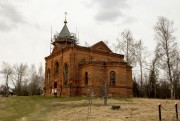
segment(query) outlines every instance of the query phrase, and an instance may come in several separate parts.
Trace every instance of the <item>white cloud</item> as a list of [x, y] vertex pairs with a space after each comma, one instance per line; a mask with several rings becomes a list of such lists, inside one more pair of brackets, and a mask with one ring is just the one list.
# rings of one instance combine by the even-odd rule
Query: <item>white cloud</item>
[[[93, 5], [97, 6], [96, 7], [96, 11], [95, 18], [97, 21], [104, 22], [104, 21], [107, 22], [112, 22], [116, 21], [119, 17], [125, 17], [122, 10], [126, 9], [130, 7], [127, 2], [127, 0], [92, 0]], [[93, 6], [90, 4], [89, 4], [89, 5]]]
[[24, 20], [24, 18], [19, 11], [17, 11], [16, 7], [11, 3], [7, 0], [6, 2], [5, 0], [3, 1], [4, 0], [0, 1], [0, 31], [8, 31], [12, 29], [17, 28], [20, 24], [24, 24], [28, 23]]

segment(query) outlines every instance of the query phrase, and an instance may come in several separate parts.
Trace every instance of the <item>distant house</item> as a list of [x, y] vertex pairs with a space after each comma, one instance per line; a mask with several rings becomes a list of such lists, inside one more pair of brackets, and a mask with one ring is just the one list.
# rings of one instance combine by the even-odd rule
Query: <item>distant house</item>
[[66, 96], [87, 95], [88, 90], [92, 91], [94, 95], [99, 96], [103, 95], [104, 91], [104, 85], [106, 82], [107, 88], [107, 92], [112, 95], [119, 96], [132, 96], [132, 67], [128, 65], [124, 60], [124, 55], [113, 53], [103, 41], [101, 41], [89, 47], [86, 47], [78, 45], [75, 37], [71, 35], [68, 29], [66, 19], [64, 20], [64, 26], [59, 34], [55, 38], [53, 45], [53, 50], [51, 54], [45, 58], [46, 63], [45, 64], [45, 74], [44, 93], [46, 96], [51, 95], [56, 91], [58, 96]]

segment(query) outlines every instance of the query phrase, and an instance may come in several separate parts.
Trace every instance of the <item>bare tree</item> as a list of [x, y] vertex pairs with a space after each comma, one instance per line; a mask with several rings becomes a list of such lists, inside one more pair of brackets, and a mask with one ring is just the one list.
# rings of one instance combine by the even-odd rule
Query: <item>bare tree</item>
[[173, 61], [174, 65], [172, 70], [172, 74], [174, 89], [174, 94], [175, 98], [179, 97], [175, 94], [179, 94], [178, 93], [177, 89], [180, 84], [179, 85], [180, 81], [180, 65], [179, 67], [180, 61], [180, 57], [179, 53], [177, 53], [176, 58], [175, 60], [174, 58], [174, 63]]
[[155, 56], [151, 62], [150, 70], [149, 75], [149, 90], [148, 94], [149, 92], [148, 96], [152, 98], [153, 98], [157, 97], [156, 93], [157, 95], [157, 89], [156, 85], [157, 87], [158, 74], [159, 76], [158, 72], [159, 72], [157, 67], [158, 61], [160, 57], [157, 53], [158, 53], [156, 49], [155, 52]]
[[[11, 81], [14, 87], [13, 92], [17, 95], [19, 96], [24, 95], [38, 95], [42, 93], [44, 81], [44, 73], [42, 64], [41, 63], [38, 70], [38, 74], [37, 72], [34, 64], [32, 65], [30, 69], [29, 69], [27, 64], [19, 63], [21, 64], [16, 64], [12, 67], [11, 68], [10, 64], [3, 62], [2, 67], [2, 71], [1, 69], [0, 74], [4, 74], [3, 75], [6, 80], [6, 84], [4, 89], [0, 92], [6, 92], [4, 93], [7, 97], [9, 93], [9, 84], [8, 86], [9, 81]], [[26, 73], [30, 72], [29, 73], [29, 74]]]
[[[140, 73], [140, 84], [141, 96], [143, 96], [143, 92], [146, 92], [144, 91], [143, 90], [143, 82], [145, 82], [144, 78], [145, 76], [147, 77], [147, 73], [144, 72], [148, 72], [143, 70], [148, 70], [149, 72], [149, 68], [147, 68], [147, 61], [146, 59], [148, 55], [148, 53], [146, 49], [143, 45], [142, 41], [140, 39], [138, 42], [134, 44], [134, 54], [135, 52], [134, 62], [138, 64], [139, 65]], [[147, 78], [146, 79], [146, 85], [147, 83]]]
[[173, 84], [172, 69], [173, 69], [172, 67], [174, 63], [173, 62], [175, 56], [177, 52], [177, 43], [175, 41], [175, 36], [174, 38], [173, 34], [175, 30], [173, 27], [173, 21], [171, 21], [164, 17], [160, 17], [159, 16], [158, 21], [154, 28], [155, 32], [155, 39], [157, 40], [158, 50], [158, 54], [162, 56], [161, 59], [162, 64], [163, 68], [167, 70], [169, 80], [171, 87], [170, 85], [171, 93], [171, 99], [175, 98], [174, 97], [174, 88]]
[[[45, 76], [43, 68], [42, 63], [41, 63], [38, 70], [38, 86], [40, 90], [41, 91], [43, 90], [44, 82], [45, 79], [44, 74]], [[39, 92], [41, 93], [43, 92]]]
[[[119, 48], [116, 44], [113, 43], [112, 45], [112, 49], [116, 54], [118, 52]], [[117, 38], [117, 40], [118, 40], [118, 39]]]
[[6, 82], [6, 89], [5, 93], [6, 91], [6, 96], [9, 96], [9, 87], [8, 82], [9, 84], [9, 79], [12, 75], [13, 74], [13, 70], [10, 64], [9, 64], [5, 62], [3, 62], [2, 65], [2, 70], [0, 72], [4, 77]]
[[123, 40], [119, 39], [117, 40], [118, 42], [117, 47], [115, 47], [115, 49], [119, 48], [124, 54], [125, 56], [125, 60], [126, 60], [128, 65], [132, 65], [134, 63], [135, 57], [135, 51], [134, 44], [134, 40], [132, 36], [132, 32], [131, 34], [130, 30], [125, 30], [121, 33], [122, 39]]
[[[141, 87], [142, 89], [143, 79], [143, 67], [142, 60], [143, 62], [142, 55], [143, 48], [142, 45], [141, 40], [137, 43], [136, 48], [137, 46], [137, 51], [136, 55], [137, 57], [136, 58], [139, 64], [140, 68], [140, 81]], [[142, 91], [141, 90], [141, 92], [142, 92]]]
[[[30, 71], [30, 75], [29, 80], [30, 81], [29, 86], [29, 95], [39, 95], [41, 92], [40, 91], [42, 87], [41, 87], [43, 83], [42, 81], [44, 80], [43, 74], [42, 71], [43, 73], [42, 67], [41, 65], [37, 74], [37, 72], [34, 63], [31, 67]], [[40, 77], [41, 76], [43, 77]]]
[[14, 69], [14, 73], [12, 77], [12, 81], [15, 88], [15, 91], [17, 95], [22, 95], [23, 82], [26, 81], [27, 70], [28, 68], [27, 64], [20, 63], [22, 64], [17, 65], [19, 64], [15, 64], [13, 68]]
[[29, 87], [29, 95], [34, 95], [36, 93], [37, 83], [36, 84], [37, 80], [37, 76], [36, 71], [34, 63], [32, 66], [31, 64], [30, 73], [29, 82], [30, 80]]

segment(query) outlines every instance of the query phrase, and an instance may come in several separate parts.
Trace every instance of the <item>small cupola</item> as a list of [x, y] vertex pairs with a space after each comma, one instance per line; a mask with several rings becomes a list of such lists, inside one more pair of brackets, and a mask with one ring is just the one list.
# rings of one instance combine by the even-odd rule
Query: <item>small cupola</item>
[[61, 33], [56, 33], [58, 34], [54, 35], [54, 42], [51, 44], [55, 45], [56, 43], [61, 44], [67, 43], [65, 44], [68, 45], [66, 44], [75, 45], [77, 41], [76, 42], [76, 37], [72, 35], [71, 34], [67, 26], [67, 21], [66, 17], [67, 13], [65, 11], [65, 16], [64, 25], [61, 31], [59, 32]]

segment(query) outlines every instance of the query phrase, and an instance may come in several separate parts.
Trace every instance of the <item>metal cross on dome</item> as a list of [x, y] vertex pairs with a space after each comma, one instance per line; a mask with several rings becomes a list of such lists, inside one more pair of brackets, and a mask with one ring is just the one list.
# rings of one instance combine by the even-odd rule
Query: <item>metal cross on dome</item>
[[66, 19], [67, 14], [68, 15], [66, 11], [64, 14], [65, 14], [65, 21]]

